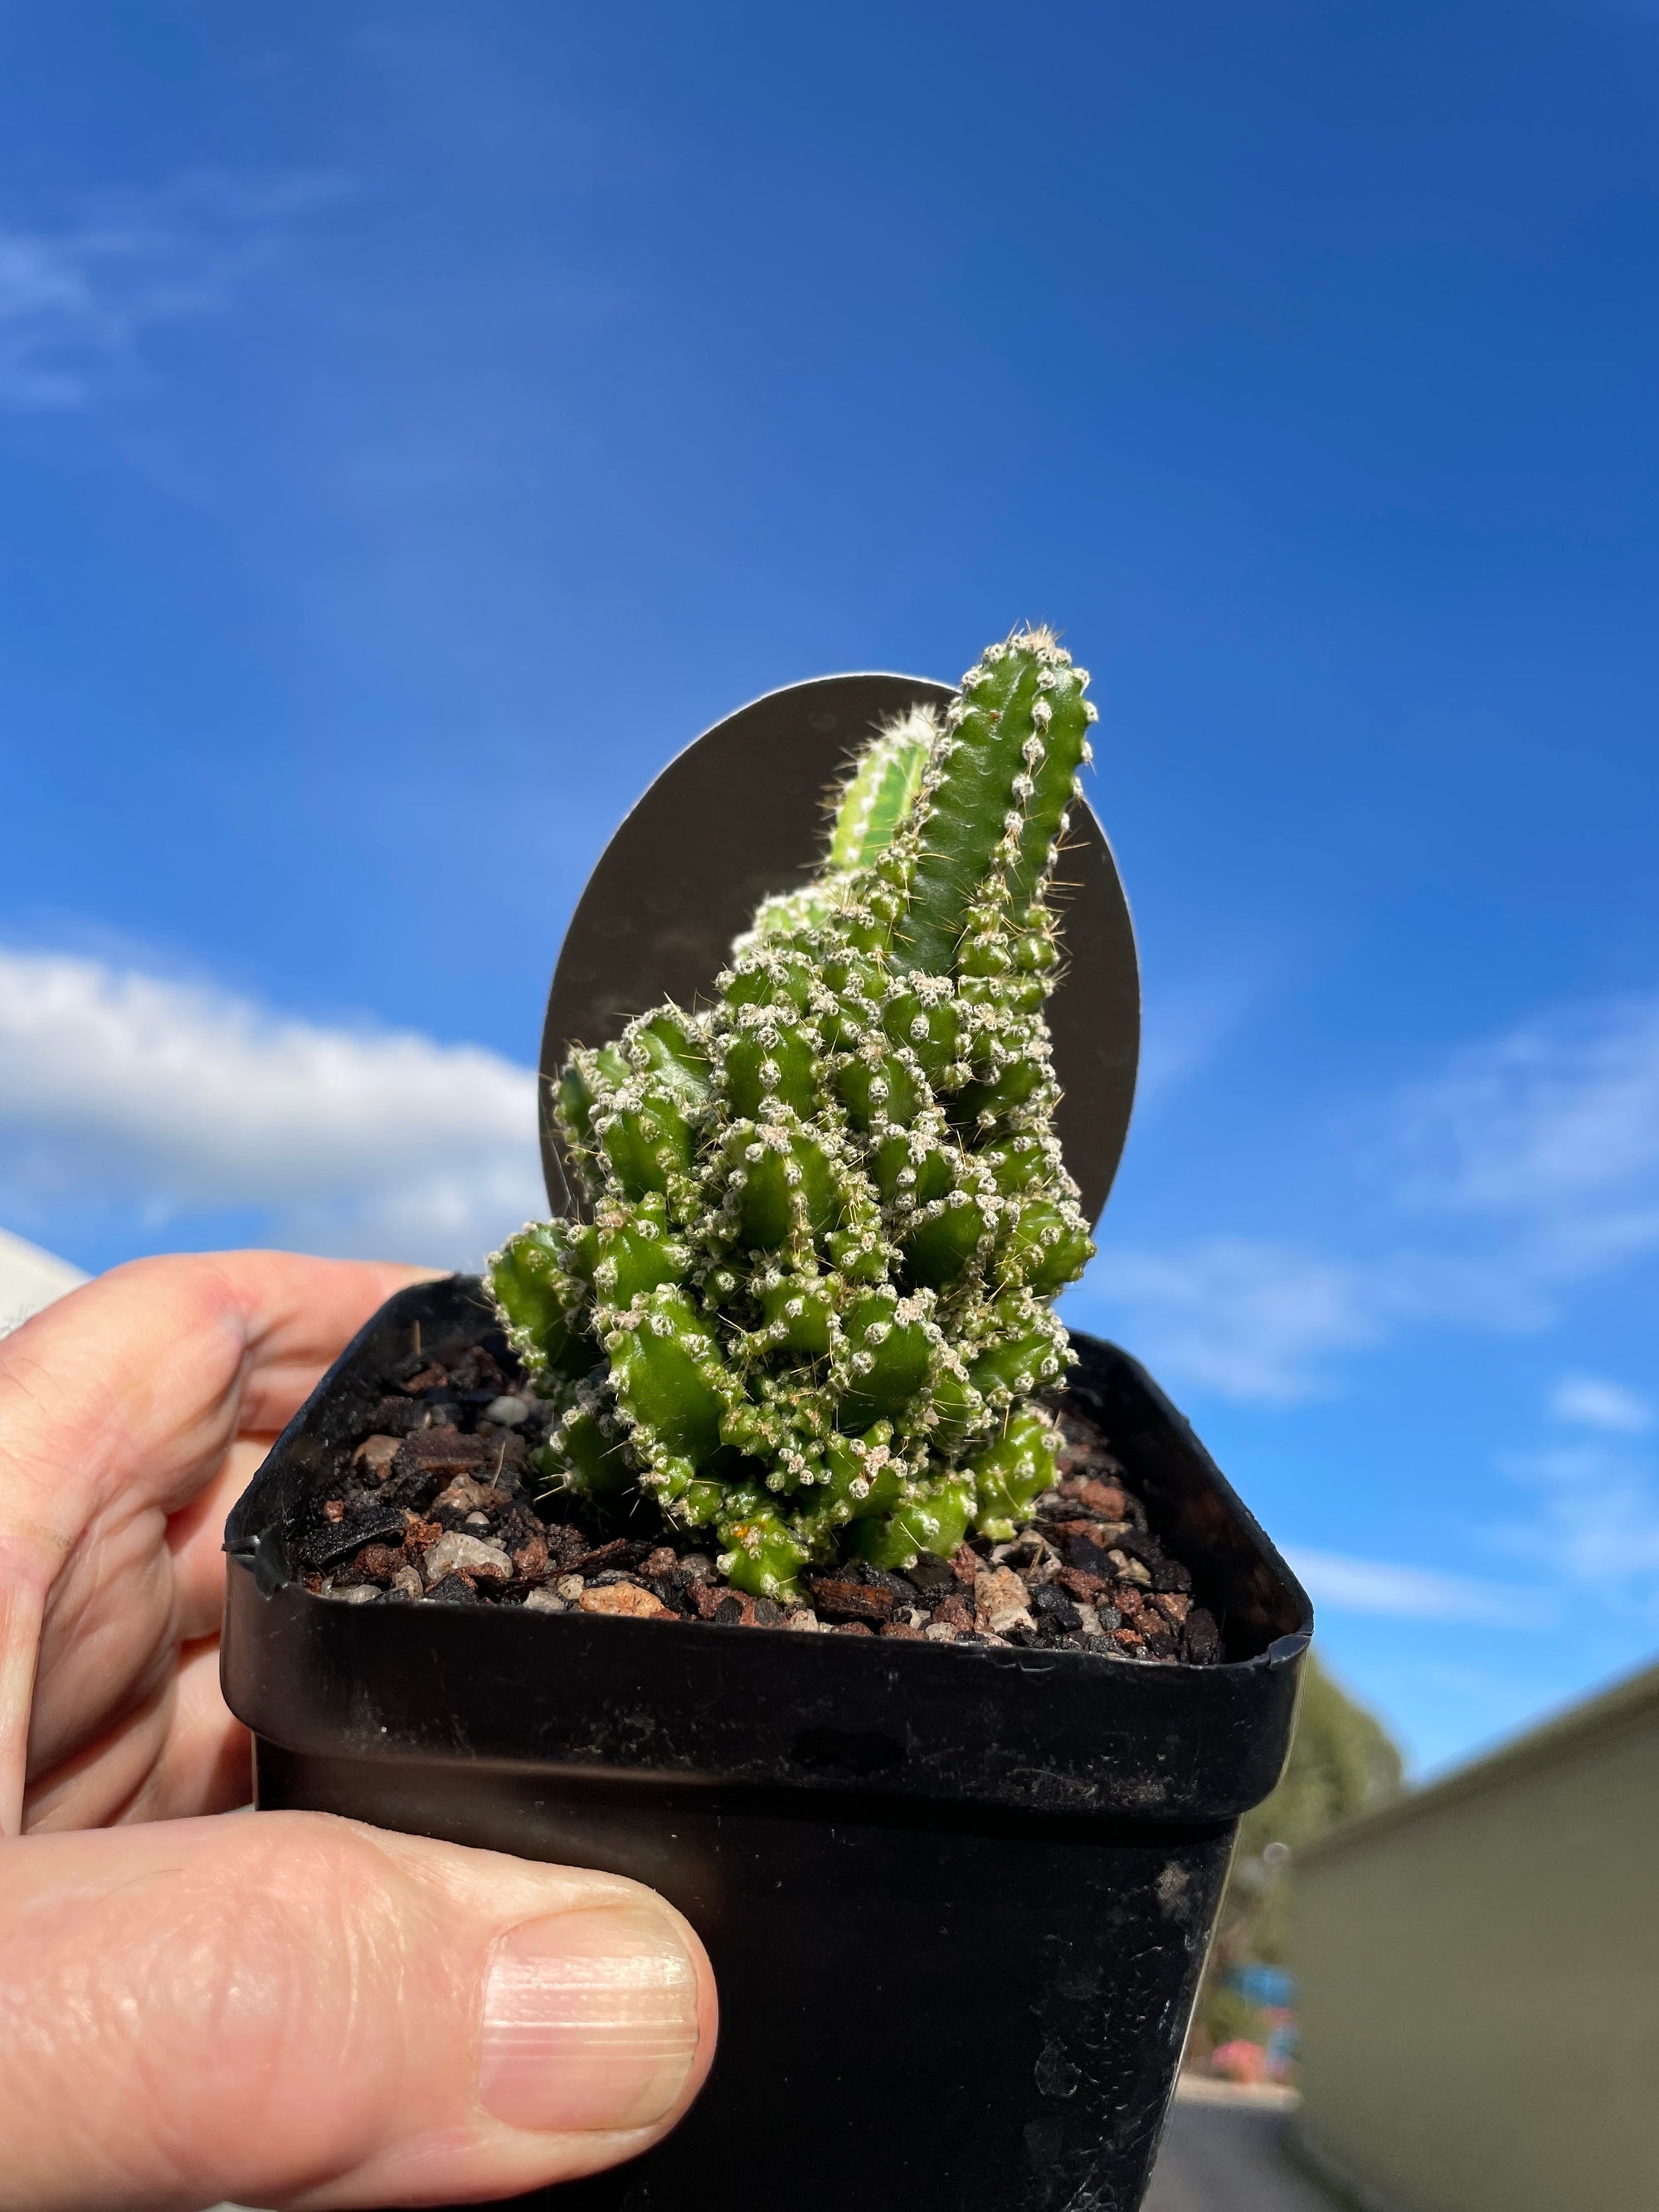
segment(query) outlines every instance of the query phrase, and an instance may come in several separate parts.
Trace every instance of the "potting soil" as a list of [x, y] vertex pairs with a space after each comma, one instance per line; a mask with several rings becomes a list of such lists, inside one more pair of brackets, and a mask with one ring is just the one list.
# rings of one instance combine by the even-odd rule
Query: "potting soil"
[[435, 1358], [414, 1350], [385, 1376], [385, 1393], [295, 1530], [295, 1559], [309, 1589], [347, 1602], [482, 1604], [899, 1639], [1066, 1648], [1118, 1662], [1210, 1665], [1224, 1656], [1215, 1619], [1193, 1599], [1191, 1574], [1161, 1543], [1105, 1438], [1079, 1407], [1057, 1401], [1064, 1440], [1054, 1486], [1036, 1500], [1030, 1522], [1006, 1543], [971, 1535], [949, 1560], [924, 1553], [902, 1575], [855, 1562], [803, 1571], [804, 1601], [781, 1603], [731, 1588], [703, 1532], [670, 1528], [643, 1499], [626, 1521], [568, 1492], [551, 1492], [533, 1462], [554, 1419], [501, 1343]]

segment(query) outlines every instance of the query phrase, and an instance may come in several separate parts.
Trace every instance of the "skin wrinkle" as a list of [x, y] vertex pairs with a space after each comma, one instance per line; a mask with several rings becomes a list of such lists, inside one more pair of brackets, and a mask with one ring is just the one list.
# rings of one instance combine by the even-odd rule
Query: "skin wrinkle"
[[[111, 1893], [56, 1898], [27, 1917], [26, 1953], [32, 1968], [55, 1942], [66, 1962], [55, 1978], [19, 1974], [0, 1946], [0, 1989], [8, 2008], [9, 2091], [25, 2102], [30, 2058], [52, 2076], [93, 2072], [105, 2134], [132, 2179], [201, 2172], [203, 2112], [223, 2113], [222, 2175], [228, 2180], [250, 2082], [289, 2083], [316, 2151], [305, 2165], [336, 2171], [354, 2147], [313, 2124], [328, 2113], [321, 2086], [383, 2051], [386, 2018], [406, 2021], [412, 2033], [444, 2014], [415, 2002], [401, 1975], [410, 1905], [404, 1883], [388, 1887], [385, 1863], [362, 1832], [333, 1822], [319, 1835], [302, 1823], [284, 1823], [279, 1834], [255, 1821], [240, 1839], [242, 1863], [234, 1887], [203, 1881], [191, 1866], [162, 1865]], [[182, 2096], [170, 2048], [154, 2049], [144, 2022], [152, 2012], [197, 2021], [198, 2079]], [[394, 2050], [378, 2058], [377, 2072], [398, 2079], [410, 2056]], [[375, 1989], [388, 1960], [395, 1968], [392, 1986]], [[295, 1975], [296, 1956], [324, 1969]], [[301, 2168], [293, 2185], [309, 2186], [316, 2172]]]
[[219, 1684], [217, 1638], [188, 1647], [181, 1657], [167, 1750], [130, 1801], [106, 1816], [109, 1825], [176, 1819], [202, 1813], [228, 1812], [250, 1803], [252, 1794], [252, 1740], [243, 1725], [227, 1716]]
[[179, 1636], [173, 1576], [162, 1540], [166, 1522], [149, 1510], [120, 1524], [95, 1527], [76, 1551], [49, 1597], [41, 1631], [41, 1685], [32, 1717], [27, 1771], [31, 1779], [58, 1759], [72, 1759], [148, 1701], [158, 1680], [169, 1670]]
[[[408, 2021], [422, 2009], [410, 2005], [402, 1972], [406, 1931], [386, 1888], [384, 1866], [351, 1835], [342, 1850], [336, 1837], [319, 1852], [307, 1842], [288, 1850], [245, 1898], [234, 1925], [203, 1954], [190, 1979], [212, 2027], [208, 2041], [228, 2059], [221, 2069], [227, 2100], [234, 2105], [238, 2083], [289, 2074], [283, 2055], [304, 2045], [307, 2066], [325, 2075], [361, 2071], [368, 2056], [380, 2052], [386, 2018]], [[183, 2165], [198, 2153], [195, 2112], [184, 2118], [192, 2135], [183, 2141], [162, 2137], [161, 2148]], [[327, 1972], [295, 1978], [288, 1963], [296, 1953], [327, 1960]], [[333, 2166], [350, 2148], [337, 2136], [318, 2148], [320, 2162]], [[381, 2058], [378, 2070], [392, 2081], [403, 2072], [401, 2061]], [[227, 1949], [239, 1962], [238, 1976], [227, 1983], [221, 1976]], [[150, 2094], [170, 2105], [166, 2081], [154, 2080]]]
[[[247, 1376], [243, 1388], [240, 1416], [240, 1432], [272, 1437], [278, 1434], [307, 1397], [330, 1362], [326, 1360], [298, 1364], [289, 1359], [271, 1368], [257, 1370]], [[418, 1278], [422, 1271], [407, 1271]]]
[[[42, 1693], [37, 1694], [28, 1802], [32, 1820], [48, 1802], [60, 1774], [84, 1784], [88, 1773], [114, 1755], [125, 1767], [134, 1755], [127, 1742], [136, 1734], [150, 1738], [158, 1765], [167, 1762], [173, 1750], [172, 1697], [158, 1704], [157, 1689], [172, 1692], [175, 1670], [181, 1679], [192, 1648], [206, 1646], [214, 1660], [212, 1704], [221, 1735], [241, 1734], [223, 1707], [216, 1689], [217, 1620], [222, 1595], [211, 1604], [210, 1634], [181, 1634], [177, 1599], [162, 1554], [131, 1570], [136, 1589], [152, 1578], [159, 1583], [153, 1607], [135, 1600], [134, 1613], [150, 1613], [139, 1637], [121, 1620], [118, 1591], [111, 1591], [108, 1613], [96, 1610], [104, 1589], [86, 1594], [55, 1666], [52, 1662], [54, 1638], [46, 1637]], [[112, 1805], [101, 1808], [77, 1799], [80, 1819], [122, 1817]], [[218, 1592], [222, 1593], [223, 1556], [216, 1547], [212, 1559]], [[119, 1701], [99, 1692], [111, 1681], [126, 1686]]]
[[[149, 2133], [171, 2085], [149, 2077], [142, 2027], [141, 1992], [148, 2002], [190, 2002], [191, 1991], [184, 1986], [204, 1959], [210, 1961], [218, 1947], [219, 1932], [188, 1910], [167, 1911], [166, 1895], [134, 1896], [129, 1892], [120, 1901], [127, 1924], [109, 1967], [100, 1979], [94, 2003], [90, 1986], [78, 1990], [69, 1978], [42, 1992], [43, 2007], [52, 2020], [74, 2020], [81, 2025], [80, 2046], [65, 2054], [61, 2046], [52, 2056], [59, 2064], [67, 2055], [79, 2069], [92, 2067], [106, 2098], [114, 2100], [130, 2138], [131, 2164], [138, 2175], [153, 2167], [155, 2144]], [[141, 1948], [133, 1942], [133, 1923], [147, 1913], [151, 1920]], [[100, 1931], [95, 1923], [88, 1931], [96, 1943]]]
[[269, 1453], [275, 1437], [240, 1437], [199, 1496], [190, 1506], [167, 1516], [165, 1540], [171, 1559], [179, 1613], [179, 1633], [188, 1640], [217, 1631], [222, 1609], [225, 1574], [223, 1534], [226, 1518]]
[[142, 1575], [145, 1584], [133, 1593], [144, 1616], [165, 1632], [172, 1629], [175, 1602], [173, 1565], [166, 1545], [166, 1518], [155, 1508], [143, 1507], [100, 1516], [74, 1548], [49, 1593], [42, 1620], [43, 1659], [52, 1666], [99, 1634], [135, 1635], [138, 1625], [121, 1620], [120, 1589], [125, 1578]]
[[[76, 1760], [55, 1767], [26, 1793], [27, 1829], [100, 1825], [141, 1818], [173, 1818], [200, 1811], [222, 1811], [246, 1802], [252, 1788], [248, 1736], [224, 1707], [218, 1679], [217, 1636], [182, 1646], [169, 1659], [176, 1670], [167, 1683], [165, 1706], [151, 1705], [129, 1716], [106, 1739], [88, 1747]], [[133, 1746], [134, 1736], [143, 1737], [149, 1750]]]
[[[91, 1826], [117, 1826], [233, 1811], [250, 1805], [252, 1796], [251, 1737], [240, 1723], [227, 1719], [219, 1690], [216, 1645], [185, 1662], [172, 1694], [167, 1741], [161, 1756], [146, 1764], [140, 1753], [118, 1741], [97, 1765], [71, 1776], [54, 1776], [49, 1787], [26, 1796], [26, 1833], [69, 1832]], [[121, 1782], [130, 1778], [131, 1785], [122, 1794]]]
[[[233, 1493], [319, 1375], [335, 1344], [326, 1308], [372, 1283], [381, 1296], [422, 1271], [337, 1265], [319, 1313], [307, 1297], [315, 1264], [274, 1255], [253, 1267], [232, 1258], [131, 1263], [74, 1295], [90, 1327], [70, 1330], [60, 1306], [37, 1316], [0, 1346], [0, 1830], [18, 1833], [25, 1802], [61, 1817], [57, 1769], [73, 1762], [70, 1796], [79, 1818], [117, 1818], [144, 1784], [131, 1771], [137, 1736], [121, 1733], [124, 1717], [137, 1717], [167, 1794], [170, 1730], [152, 1711], [153, 1682], [177, 1664], [181, 1644], [217, 1624], [224, 1571], [216, 1534]], [[140, 1321], [111, 1349], [99, 1337], [97, 1309], [146, 1293]], [[237, 1731], [221, 1707], [221, 1740], [204, 1763], [218, 1773]], [[100, 1762], [84, 1754], [101, 1746], [108, 1773], [101, 1802], [91, 1781]], [[361, 1293], [344, 1334], [375, 1300]]]
[[[183, 2212], [225, 2197], [305, 2211], [517, 2194], [588, 2172], [646, 2148], [678, 2115], [626, 2134], [538, 2135], [500, 2122], [475, 2102], [483, 1979], [495, 1939], [518, 1922], [615, 1903], [667, 1911], [632, 1883], [368, 1830], [311, 1813], [195, 1817], [248, 1795], [247, 1737], [224, 1708], [216, 1678], [222, 1515], [317, 1375], [384, 1297], [422, 1271], [252, 1255], [138, 1264], [74, 1292], [0, 1346], [0, 1713], [15, 1787], [33, 1699], [37, 1769], [28, 1795], [30, 1834], [0, 1849], [0, 2212]], [[713, 2051], [713, 1984], [694, 1935], [677, 1923], [698, 1969], [702, 2060], [686, 2082], [683, 2109]]]
[[3, 1551], [0, 1551], [0, 1838], [16, 1836], [21, 1831], [28, 1723], [36, 1675], [40, 1624], [45, 1595], [26, 1582], [12, 1583], [7, 1576]]
[[25, 1791], [25, 1832], [44, 1826], [78, 1827], [116, 1822], [152, 1777], [172, 1729], [177, 1692], [173, 1652], [157, 1653], [149, 1690], [106, 1732], [52, 1765], [44, 1782], [29, 1784]]
[[222, 1610], [225, 1576], [223, 1535], [226, 1517], [267, 1455], [275, 1437], [240, 1437], [190, 1516], [176, 1515], [168, 1519], [167, 1535], [179, 1613], [179, 1632], [188, 1641], [218, 1632]]

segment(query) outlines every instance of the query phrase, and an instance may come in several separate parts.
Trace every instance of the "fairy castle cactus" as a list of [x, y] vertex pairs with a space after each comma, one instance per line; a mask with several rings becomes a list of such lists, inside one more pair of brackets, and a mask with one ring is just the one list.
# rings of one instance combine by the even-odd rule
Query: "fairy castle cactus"
[[824, 866], [807, 889], [765, 902], [703, 1012], [663, 1006], [632, 1021], [615, 1044], [575, 1051], [562, 1078], [556, 1112], [588, 1215], [528, 1226], [491, 1260], [493, 1291], [514, 1346], [562, 1411], [547, 1471], [589, 1496], [644, 1492], [673, 1521], [714, 1528], [730, 1581], [758, 1595], [790, 1595], [801, 1566], [853, 1553], [884, 1567], [956, 1549], [969, 1528], [1007, 1537], [1051, 1479], [1057, 1434], [1032, 1395], [1065, 1371], [1070, 1347], [1051, 1303], [1093, 1251], [1051, 1124], [1057, 1094], [1043, 1006], [1059, 958], [1047, 888], [1088, 745], [1087, 675], [1043, 629], [989, 647], [942, 720], [922, 710], [877, 735], [844, 787]]

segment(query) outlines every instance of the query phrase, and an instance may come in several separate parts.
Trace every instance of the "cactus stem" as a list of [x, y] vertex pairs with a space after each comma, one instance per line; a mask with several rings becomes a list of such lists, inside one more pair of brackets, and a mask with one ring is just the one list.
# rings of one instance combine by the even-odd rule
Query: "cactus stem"
[[1052, 1432], [1031, 1398], [1064, 1371], [1067, 1339], [1050, 1305], [1093, 1250], [1052, 1130], [1056, 1086], [1042, 1004], [1061, 971], [1048, 900], [1092, 719], [1087, 678], [1044, 625], [988, 647], [943, 717], [922, 708], [877, 731], [841, 787], [823, 867], [805, 889], [763, 903], [704, 1008], [660, 1007], [629, 1024], [616, 1044], [574, 1054], [555, 1106], [589, 1218], [532, 1224], [493, 1257], [490, 1279], [509, 1337], [562, 1407], [548, 1478], [590, 1496], [647, 1494], [670, 1519], [715, 1528], [731, 1579], [763, 1595], [791, 1595], [800, 1567], [850, 1549], [878, 1564], [954, 1548], [966, 1527], [1011, 1528], [1050, 1476]]

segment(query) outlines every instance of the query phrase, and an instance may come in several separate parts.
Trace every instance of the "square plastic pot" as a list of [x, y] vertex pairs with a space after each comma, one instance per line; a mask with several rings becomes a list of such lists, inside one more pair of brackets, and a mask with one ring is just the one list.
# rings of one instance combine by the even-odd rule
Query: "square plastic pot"
[[713, 2074], [691, 2113], [666, 2141], [632, 2165], [535, 2199], [568, 2212], [685, 2212], [754, 2197], [807, 2212], [902, 2205], [908, 2212], [1132, 2212], [1142, 2201], [1240, 1815], [1273, 1788], [1285, 1756], [1311, 1615], [1304, 1593], [1176, 1411], [1132, 1358], [1085, 1336], [1068, 1395], [1097, 1420], [1152, 1519], [1223, 1628], [1225, 1662], [1194, 1668], [1034, 1649], [973, 1647], [441, 1604], [351, 1604], [306, 1590], [288, 1548], [300, 1503], [331, 1479], [413, 1331], [435, 1357], [493, 1336], [478, 1281], [459, 1276], [395, 1296], [356, 1340], [284, 1433], [230, 1518], [222, 1675], [228, 1702], [255, 1735], [258, 1803], [326, 1810], [396, 1829], [635, 1876], [666, 1894], [701, 1932], [720, 1979], [723, 2023]]

